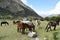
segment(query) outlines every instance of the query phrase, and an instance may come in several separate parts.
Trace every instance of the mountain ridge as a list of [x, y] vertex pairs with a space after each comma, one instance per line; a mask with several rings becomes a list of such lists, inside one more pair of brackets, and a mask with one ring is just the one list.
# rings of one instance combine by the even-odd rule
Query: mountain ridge
[[60, 16], [60, 14], [52, 14], [47, 17], [59, 16]]
[[[9, 15], [19, 17], [17, 16], [23, 17], [21, 16], [25, 17], [28, 16], [26, 17], [30, 16], [39, 17], [42, 17], [38, 15], [34, 10], [27, 6], [20, 0], [0, 0], [0, 10], [3, 10], [4, 9], [5, 11], [6, 9], [7, 15], [9, 12]], [[2, 12], [0, 11], [0, 15], [3, 16], [1, 13], [3, 13], [5, 16], [6, 12], [5, 14], [4, 11]], [[7, 13], [7, 11], [8, 11], [8, 12]]]

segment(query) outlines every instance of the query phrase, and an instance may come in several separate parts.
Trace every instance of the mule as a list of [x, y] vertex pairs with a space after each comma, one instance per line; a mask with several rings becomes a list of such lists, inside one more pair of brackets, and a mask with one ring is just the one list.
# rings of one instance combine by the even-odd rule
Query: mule
[[54, 27], [53, 31], [54, 30], [56, 30], [56, 26], [59, 25], [59, 20], [58, 22], [56, 21], [50, 21], [47, 25], [45, 29], [47, 29], [47, 33], [48, 32], [49, 28], [51, 32], [51, 27]]
[[5, 24], [9, 25], [10, 24], [6, 21], [2, 21], [4, 22], [1, 22], [1, 27], [3, 24], [7, 25]]
[[21, 21], [13, 21], [13, 24], [16, 24]]
[[26, 24], [28, 23], [23, 23], [19, 22], [16, 24], [18, 25], [17, 28], [18, 33], [20, 29], [21, 31], [22, 29], [22, 33], [25, 33], [25, 29], [29, 28], [28, 29], [30, 30], [28, 31], [33, 30], [35, 31], [35, 25], [33, 23], [33, 26], [32, 24], [30, 28], [30, 25]]

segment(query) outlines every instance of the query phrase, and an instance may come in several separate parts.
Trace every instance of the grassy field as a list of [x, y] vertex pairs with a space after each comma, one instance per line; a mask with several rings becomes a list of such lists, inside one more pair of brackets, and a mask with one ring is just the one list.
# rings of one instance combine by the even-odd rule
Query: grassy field
[[[9, 25], [4, 26], [6, 25], [0, 26], [0, 40], [36, 40], [33, 38], [28, 37], [28, 35], [26, 34], [22, 34], [19, 32], [17, 32], [17, 25], [13, 25], [12, 21], [11, 20], [9, 21], [8, 19], [8, 21], [10, 25], [8, 26]], [[46, 32], [45, 28], [47, 24], [47, 22], [45, 21], [43, 21], [40, 26], [36, 27], [36, 31], [40, 40], [43, 40], [44, 36], [45, 37], [49, 40], [60, 40], [60, 24], [58, 27], [57, 25], [56, 31], [52, 31]], [[26, 32], [28, 32], [27, 30]], [[0, 22], [1, 22], [1, 21], [0, 20]]]

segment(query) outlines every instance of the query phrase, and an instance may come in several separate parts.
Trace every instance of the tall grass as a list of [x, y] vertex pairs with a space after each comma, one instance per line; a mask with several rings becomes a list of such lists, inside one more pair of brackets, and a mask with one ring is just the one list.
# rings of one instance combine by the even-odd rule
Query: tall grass
[[[22, 34], [19, 32], [17, 32], [17, 25], [14, 25], [12, 22], [12, 20], [8, 20], [9, 24], [9, 27], [8, 25], [4, 26], [6, 25], [0, 26], [0, 40], [36, 40], [33, 38], [28, 37], [28, 35], [26, 34]], [[36, 26], [36, 31], [40, 40], [43, 40], [45, 36], [48, 40], [60, 40], [59, 36], [60, 38], [60, 26], [59, 28], [60, 24], [59, 26], [58, 25], [56, 31], [52, 31], [46, 32], [45, 28], [48, 22], [46, 21], [42, 21], [41, 24], [42, 25]], [[30, 31], [25, 31], [28, 32]], [[0, 20], [0, 22], [1, 22], [1, 21]]]

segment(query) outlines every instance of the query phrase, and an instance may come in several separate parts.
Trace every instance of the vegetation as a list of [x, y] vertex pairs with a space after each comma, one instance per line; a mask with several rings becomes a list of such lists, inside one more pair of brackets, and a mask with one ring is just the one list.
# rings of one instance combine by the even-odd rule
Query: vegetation
[[55, 20], [53, 21], [60, 20], [60, 16], [54, 16], [52, 17], [45, 17], [44, 19], [48, 21]]

